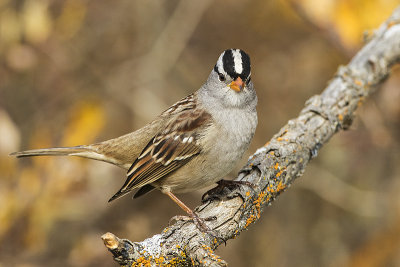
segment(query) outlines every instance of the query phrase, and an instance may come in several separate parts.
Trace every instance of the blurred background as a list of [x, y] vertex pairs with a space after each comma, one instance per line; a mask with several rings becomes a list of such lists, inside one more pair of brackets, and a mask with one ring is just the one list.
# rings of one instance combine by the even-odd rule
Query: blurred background
[[[321, 92], [341, 64], [346, 64], [363, 43], [363, 38], [387, 18], [398, 4], [398, 0], [244, 0], [228, 1], [148, 0], [144, 1], [66, 0], [0, 0], [0, 266], [116, 266], [111, 255], [105, 248], [99, 236], [109, 231], [121, 237], [139, 241], [158, 233], [166, 226], [170, 217], [183, 213], [175, 204], [159, 192], [153, 192], [138, 199], [124, 198], [110, 204], [108, 200], [125, 181], [125, 171], [105, 163], [70, 157], [16, 159], [8, 156], [9, 152], [37, 148], [86, 144], [119, 136], [141, 127], [173, 103], [199, 88], [207, 77], [221, 52], [228, 48], [242, 48], [251, 55], [253, 80], [259, 97], [259, 125], [250, 150], [241, 163], [299, 112], [308, 98]], [[389, 81], [357, 111], [358, 115], [349, 131], [337, 133], [307, 168], [305, 174], [264, 212], [260, 220], [237, 238], [216, 250], [232, 266], [400, 266], [400, 89], [400, 73], [395, 69]], [[196, 207], [204, 190], [181, 196], [189, 206]], [[239, 164], [231, 177], [241, 168]]]

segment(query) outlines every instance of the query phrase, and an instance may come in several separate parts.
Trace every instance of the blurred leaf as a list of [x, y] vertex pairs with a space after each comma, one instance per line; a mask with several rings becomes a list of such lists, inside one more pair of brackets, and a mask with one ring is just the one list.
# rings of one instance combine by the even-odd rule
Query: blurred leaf
[[17, 71], [25, 71], [35, 66], [37, 62], [37, 56], [35, 52], [32, 48], [31, 46], [20, 44], [11, 47], [7, 55], [7, 62], [9, 67]]
[[[1, 109], [0, 110], [0, 156], [4, 155], [8, 155], [10, 153], [19, 149], [20, 143], [20, 134], [19, 130], [11, 119], [7, 112]], [[2, 170], [1, 167], [1, 163], [0, 166], [0, 170]]]
[[18, 197], [15, 193], [15, 191], [13, 191], [6, 187], [2, 186], [0, 189], [0, 221], [3, 223], [0, 223], [0, 240], [1, 242], [2, 238], [7, 232], [12, 225], [14, 221], [14, 219], [18, 213], [18, 208], [20, 205], [18, 201]]
[[318, 1], [312, 0], [294, 0], [296, 4], [300, 4], [305, 12], [312, 22], [322, 28], [330, 31], [334, 30], [339, 35], [342, 42], [346, 47], [356, 47], [360, 45], [364, 31], [376, 27], [389, 16], [395, 7], [399, 4], [399, 0], [339, 0], [335, 1], [331, 0], [322, 0]]
[[21, 24], [18, 18], [17, 14], [15, 10], [11, 8], [5, 8], [4, 10], [0, 10], [0, 41], [1, 39], [0, 45], [4, 46], [3, 45], [16, 42], [19, 41], [21, 34]]
[[20, 176], [18, 184], [18, 189], [22, 196], [25, 198], [29, 199], [39, 194], [39, 191], [41, 187], [40, 175], [39, 177], [40, 172], [38, 172], [37, 168], [23, 168], [20, 173]]
[[23, 16], [25, 33], [26, 37], [30, 42], [34, 43], [38, 43], [44, 41], [49, 35], [51, 31], [52, 25], [52, 20], [49, 13], [48, 8], [48, 2], [44, 0], [26, 0], [24, 4]]
[[363, 32], [366, 30], [376, 27], [390, 15], [393, 10], [399, 3], [397, 0], [353, 0], [349, 1], [342, 0], [337, 2], [337, 6], [335, 12], [334, 22], [343, 41], [346, 45], [355, 46], [360, 43]]
[[84, 2], [76, 0], [69, 0], [65, 1], [63, 9], [61, 14], [58, 18], [56, 22], [57, 26], [57, 32], [62, 39], [68, 39], [74, 36], [81, 27], [85, 17], [86, 13], [86, 7]]
[[105, 113], [102, 107], [98, 103], [94, 102], [81, 102], [72, 107], [72, 117], [65, 130], [64, 138], [62, 144], [69, 146], [83, 144], [87, 144], [93, 142], [103, 128], [105, 123]]

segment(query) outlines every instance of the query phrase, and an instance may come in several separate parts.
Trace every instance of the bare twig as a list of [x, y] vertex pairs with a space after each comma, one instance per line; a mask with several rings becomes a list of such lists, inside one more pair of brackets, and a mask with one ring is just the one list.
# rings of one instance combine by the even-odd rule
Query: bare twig
[[179, 221], [163, 230], [161, 234], [156, 235], [141, 242], [132, 242], [128, 240], [121, 239], [110, 233], [103, 235], [103, 239], [107, 248], [111, 251], [116, 261], [121, 264], [133, 265], [138, 264], [191, 266], [195, 265], [216, 266], [223, 266], [227, 263], [214, 254], [214, 250], [225, 240], [234, 238], [258, 219], [264, 207], [272, 203], [275, 198], [293, 183], [295, 179], [303, 173], [309, 161], [316, 156], [320, 148], [339, 130], [348, 128], [352, 122], [355, 111], [371, 93], [381, 85], [389, 75], [391, 66], [400, 61], [400, 7], [392, 15], [375, 33], [369, 42], [356, 55], [347, 66], [342, 66], [321, 95], [314, 96], [307, 101], [305, 107], [297, 118], [291, 120], [263, 147], [258, 149], [238, 175], [237, 180], [248, 181], [258, 186], [255, 188], [244, 186], [223, 195], [220, 200], [211, 200], [195, 209], [202, 218], [216, 216], [216, 220], [206, 223], [217, 233], [219, 238], [199, 232], [191, 221]]
[[[343, 181], [325, 169], [313, 165], [308, 168], [308, 179], [303, 179], [301, 183], [297, 184], [297, 188], [303, 188], [311, 191], [326, 201], [342, 209], [360, 216], [371, 217], [380, 217], [384, 215], [387, 207], [390, 202], [386, 195], [382, 193], [373, 192], [373, 191], [362, 190]], [[311, 177], [321, 177], [322, 179], [315, 180]]]
[[[153, 44], [150, 50], [141, 57], [135, 57], [125, 62], [116, 68], [106, 80], [108, 90], [112, 90], [112, 95], [117, 98], [128, 107], [139, 117], [145, 117], [145, 121], [151, 119], [160, 111], [169, 106], [161, 100], [157, 94], [142, 89], [148, 87], [152, 82], [163, 80], [168, 71], [173, 67], [186, 46], [203, 15], [212, 2], [212, 0], [194, 1], [190, 1], [180, 0], [174, 11], [168, 19], [163, 30]], [[147, 94], [143, 99], [150, 99], [153, 106], [161, 106], [160, 110], [156, 110], [156, 114], [142, 114], [140, 108], [135, 109], [131, 99], [134, 99], [138, 89], [143, 95], [143, 92]], [[118, 93], [116, 96], [114, 88], [118, 88]], [[141, 103], [136, 103], [138, 107]], [[131, 81], [134, 76], [134, 82]], [[158, 105], [153, 104], [158, 102]]]
[[315, 30], [322, 36], [327, 40], [339, 51], [349, 58], [354, 55], [354, 51], [344, 45], [342, 40], [340, 36], [336, 30], [333, 26], [329, 24], [327, 25], [323, 25], [319, 24], [313, 20], [303, 7], [299, 1], [293, 0], [288, 0], [289, 5], [290, 5], [295, 13], [311, 28]]

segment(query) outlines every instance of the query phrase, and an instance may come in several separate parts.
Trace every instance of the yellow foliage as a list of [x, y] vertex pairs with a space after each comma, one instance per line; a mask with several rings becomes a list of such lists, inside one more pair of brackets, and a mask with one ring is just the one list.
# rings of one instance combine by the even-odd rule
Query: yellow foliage
[[92, 143], [98, 135], [103, 128], [105, 123], [105, 113], [102, 107], [98, 103], [94, 102], [81, 102], [71, 108], [72, 112], [72, 116], [70, 121], [66, 127], [64, 136], [62, 144], [66, 146], [71, 146]]
[[33, 43], [38, 43], [44, 41], [49, 35], [51, 31], [52, 24], [52, 20], [49, 13], [48, 8], [48, 1], [42, 0], [27, 0], [24, 4], [24, 10], [23, 15], [25, 35], [28, 40]]
[[[15, 10], [11, 8], [5, 8], [4, 10], [0, 10], [0, 41], [1, 39], [0, 45], [3, 46], [3, 45], [11, 43], [12, 44], [18, 42], [20, 38], [21, 34], [21, 25], [19, 22], [17, 14]], [[2, 48], [1, 46], [0, 49]]]
[[398, 0], [314, 0], [293, 0], [300, 4], [305, 13], [308, 15], [313, 22], [325, 29], [334, 30], [339, 36], [343, 44], [347, 47], [355, 47], [361, 44], [362, 38], [364, 31], [375, 28], [387, 18], [399, 3]]
[[62, 39], [68, 39], [74, 36], [81, 27], [87, 11], [85, 4], [81, 1], [73, 0], [65, 1], [63, 9], [61, 15], [57, 19], [56, 23], [57, 27], [57, 32]]
[[30, 198], [30, 197], [38, 195], [41, 188], [41, 183], [38, 170], [33, 168], [23, 168], [20, 173], [20, 177], [18, 185], [18, 190], [23, 197], [26, 198]]
[[[82, 169], [77, 165], [73, 163], [72, 159], [68, 159], [67, 164], [60, 158], [44, 157], [32, 157], [33, 165], [27, 166], [21, 166], [18, 172], [18, 178], [15, 190], [9, 190], [10, 193], [4, 195], [7, 200], [4, 206], [0, 210], [0, 218], [8, 223], [0, 225], [0, 238], [9, 231], [15, 222], [20, 220], [23, 215], [25, 224], [23, 231], [23, 243], [26, 250], [32, 253], [37, 253], [46, 249], [47, 245], [48, 235], [57, 220], [64, 215], [72, 212], [76, 212], [77, 209], [67, 210], [63, 207], [65, 204], [66, 195], [75, 191], [76, 184], [82, 182], [82, 176], [78, 175], [82, 173]], [[63, 145], [69, 145], [84, 144], [93, 142], [104, 126], [105, 120], [105, 113], [102, 107], [95, 101], [84, 101], [84, 100], [70, 107], [69, 112], [71, 116], [69, 121], [65, 127], [64, 132]], [[30, 147], [53, 147], [52, 134], [45, 125], [40, 123], [36, 129], [32, 132], [32, 136], [30, 142]], [[0, 200], [4, 200], [1, 196]]]
[[12, 225], [16, 216], [19, 214], [18, 211], [19, 203], [18, 199], [18, 195], [15, 194], [15, 192], [4, 187], [0, 189], [0, 219], [1, 223], [0, 224], [0, 240], [2, 240], [3, 234], [4, 236]]
[[392, 0], [342, 0], [337, 2], [334, 19], [334, 23], [340, 36], [345, 45], [354, 46], [360, 44], [361, 38], [364, 31], [373, 28], [375, 28], [390, 15], [394, 8], [398, 5], [398, 1]]
[[17, 9], [12, 5], [8, 5], [7, 1], [4, 3], [0, 0], [0, 40], [0, 52], [4, 49], [1, 45], [12, 45], [20, 42], [23, 38], [28, 43], [36, 44], [44, 41], [53, 34], [53, 27], [55, 29], [54, 33], [63, 39], [68, 39], [73, 37], [81, 27], [84, 21], [87, 11], [86, 3], [78, 0], [68, 0], [63, 2], [63, 8], [61, 14], [54, 19], [49, 9], [50, 0], [29, 0], [23, 1], [23, 7], [21, 10]]

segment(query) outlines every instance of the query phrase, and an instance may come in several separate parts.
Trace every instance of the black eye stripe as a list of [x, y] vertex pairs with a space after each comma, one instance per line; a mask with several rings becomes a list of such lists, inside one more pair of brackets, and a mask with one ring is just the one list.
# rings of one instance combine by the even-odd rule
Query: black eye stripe
[[220, 73], [218, 69], [217, 65], [214, 66], [214, 70], [217, 74], [221, 74]]

